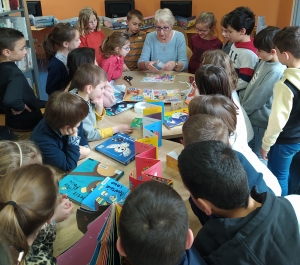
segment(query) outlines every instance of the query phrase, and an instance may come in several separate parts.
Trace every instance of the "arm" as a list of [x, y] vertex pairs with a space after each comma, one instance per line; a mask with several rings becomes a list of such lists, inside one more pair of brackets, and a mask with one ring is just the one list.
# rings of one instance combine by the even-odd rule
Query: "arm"
[[81, 42], [79, 46], [80, 47], [88, 47], [87, 43], [87, 39], [85, 37], [81, 36], [80, 35], [80, 40]]
[[188, 65], [187, 55], [186, 48], [186, 44], [184, 36], [181, 32], [178, 37], [177, 55], [178, 65], [178, 66], [176, 69], [176, 71], [183, 71], [187, 69]]
[[110, 81], [116, 79], [118, 79], [121, 75], [122, 77], [122, 68], [119, 67], [116, 62], [117, 59], [113, 55], [107, 59], [102, 61], [100, 67], [107, 73], [108, 81]]
[[148, 70], [157, 71], [157, 68], [153, 66], [158, 62], [156, 61], [151, 61], [151, 56], [152, 48], [151, 42], [153, 41], [151, 38], [152, 35], [149, 35], [152, 33], [149, 33], [146, 37], [142, 51], [140, 58], [138, 60], [137, 64], [139, 69], [144, 70]]
[[51, 61], [50, 64], [48, 68], [48, 73], [46, 87], [46, 93], [49, 95], [56, 91], [62, 90], [63, 83], [65, 78], [65, 74], [67, 74], [67, 72], [66, 67], [62, 64], [64, 63], [51, 64]]

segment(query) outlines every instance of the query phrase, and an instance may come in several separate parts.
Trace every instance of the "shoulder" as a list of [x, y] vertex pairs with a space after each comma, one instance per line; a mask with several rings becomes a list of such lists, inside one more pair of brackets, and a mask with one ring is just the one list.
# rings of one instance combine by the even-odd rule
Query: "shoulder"
[[146, 40], [153, 40], [157, 38], [156, 35], [156, 31], [155, 31], [148, 33], [146, 37]]
[[53, 66], [57, 67], [55, 69], [58, 67], [61, 68], [66, 68], [64, 64], [65, 63], [61, 63], [63, 62], [61, 61], [54, 56], [49, 63], [48, 69], [49, 68]]
[[289, 196], [285, 196], [285, 197], [291, 204], [295, 212], [295, 214], [297, 218], [299, 226], [299, 233], [300, 231], [300, 195], [287, 195]]
[[10, 75], [22, 74], [23, 76], [23, 73], [22, 72], [14, 62], [2, 62], [4, 63], [0, 63], [0, 68], [1, 74]]

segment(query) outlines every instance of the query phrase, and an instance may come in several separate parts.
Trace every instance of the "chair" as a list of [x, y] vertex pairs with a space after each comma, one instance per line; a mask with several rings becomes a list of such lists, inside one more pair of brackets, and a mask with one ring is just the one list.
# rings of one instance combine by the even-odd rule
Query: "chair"
[[185, 39], [186, 43], [187, 46], [188, 44], [188, 39], [186, 31], [182, 28], [178, 26], [174, 26], [173, 29], [174, 30], [178, 31], [184, 34]]
[[109, 28], [105, 27], [102, 27], [101, 29], [103, 32], [105, 36], [105, 38], [110, 36], [113, 32], [113, 30]]
[[191, 56], [192, 58], [193, 53], [191, 49], [187, 46], [186, 45], [187, 58], [189, 63]]

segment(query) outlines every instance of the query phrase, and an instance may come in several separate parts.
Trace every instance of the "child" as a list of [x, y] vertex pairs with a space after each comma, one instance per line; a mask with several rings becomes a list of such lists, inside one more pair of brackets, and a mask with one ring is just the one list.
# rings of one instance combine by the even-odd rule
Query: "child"
[[88, 116], [84, 118], [83, 122], [83, 129], [85, 137], [89, 141], [94, 141], [110, 137], [117, 132], [121, 132], [129, 134], [133, 132], [132, 127], [124, 124], [108, 128], [102, 129], [97, 128], [97, 122], [102, 120], [106, 113], [105, 109], [103, 107], [103, 99], [104, 87], [107, 82], [107, 78], [105, 73], [100, 67], [93, 64], [85, 63], [79, 67], [75, 74], [70, 86], [71, 91], [70, 92], [78, 95], [86, 101], [89, 107], [89, 111]]
[[15, 131], [14, 133], [17, 138], [22, 139], [28, 139], [31, 134], [25, 131], [32, 131], [34, 128], [42, 118], [42, 114], [40, 110], [41, 105], [34, 94], [33, 89], [30, 87], [26, 78], [22, 72], [14, 62], [19, 61], [25, 57], [27, 52], [26, 45], [26, 41], [22, 33], [14, 29], [8, 28], [0, 28], [0, 71], [1, 75], [0, 82], [0, 108], [5, 114], [5, 124], [10, 129]]
[[275, 84], [274, 89], [274, 98], [268, 124], [262, 141], [261, 154], [262, 158], [268, 161], [268, 167], [278, 179], [282, 189], [282, 196], [288, 195], [288, 188], [289, 170], [291, 162], [294, 156], [300, 149], [300, 125], [299, 121], [300, 113], [300, 103], [299, 99], [300, 93], [300, 43], [300, 27], [286, 27], [277, 33], [273, 40], [279, 61], [288, 67], [284, 72], [282, 79]]
[[130, 44], [129, 37], [126, 33], [122, 32], [114, 31], [111, 36], [107, 37], [103, 42], [100, 50], [102, 54], [101, 60], [99, 65], [107, 74], [108, 81], [114, 80], [120, 78], [123, 72], [128, 70], [126, 65], [124, 65], [124, 58], [128, 53], [130, 49]]
[[249, 8], [245, 7], [238, 7], [227, 15], [224, 24], [228, 30], [229, 36], [230, 41], [234, 43], [231, 47], [229, 55], [231, 59], [238, 74], [239, 80], [238, 78], [237, 90], [245, 89], [252, 77], [254, 72], [254, 69], [258, 61], [258, 57], [256, 53], [256, 49], [253, 44], [253, 39], [251, 39], [250, 35], [254, 27], [255, 21], [255, 16]]
[[196, 31], [197, 30], [198, 34], [193, 35], [191, 38], [191, 47], [193, 54], [190, 59], [188, 68], [189, 72], [194, 74], [197, 70], [201, 64], [202, 55], [205, 51], [213, 49], [222, 49], [222, 43], [219, 38], [215, 36], [216, 19], [213, 13], [209, 12], [202, 12], [196, 21], [195, 26]]
[[138, 69], [137, 62], [141, 54], [145, 39], [147, 34], [145, 32], [141, 31], [140, 30], [141, 27], [143, 23], [143, 16], [141, 12], [138, 10], [134, 9], [130, 11], [129, 11], [127, 15], [127, 28], [125, 32], [129, 35], [130, 44], [130, 48], [129, 52], [124, 59], [125, 63], [126, 66], [132, 71], [137, 71]]
[[227, 27], [225, 23], [227, 15], [224, 15], [221, 20], [220, 25], [221, 23], [222, 37], [224, 38], [225, 42], [222, 47], [222, 51], [223, 51], [227, 54], [231, 53], [230, 52], [231, 47], [233, 43], [233, 42], [230, 41], [228, 32]]
[[88, 104], [79, 96], [65, 92], [56, 92], [50, 96], [45, 109], [44, 118], [35, 128], [31, 136], [31, 140], [35, 142], [41, 151], [43, 158], [43, 163], [52, 165], [65, 172], [73, 170], [77, 165], [78, 160], [86, 157], [91, 152], [87, 141], [84, 135], [81, 122], [88, 114]]
[[80, 47], [89, 47], [94, 49], [96, 54], [96, 60], [99, 66], [101, 57], [99, 49], [100, 48], [105, 37], [104, 33], [103, 32], [100, 27], [100, 21], [96, 11], [90, 7], [86, 7], [80, 10], [78, 19], [77, 28], [79, 32], [81, 42]]
[[[50, 222], [54, 212], [57, 203], [58, 191], [57, 179], [54, 170], [50, 167], [37, 164], [31, 164], [15, 170], [9, 173], [1, 178], [0, 193], [0, 230], [10, 249], [19, 252], [23, 251], [24, 255], [22, 260], [26, 260], [26, 264], [37, 264], [36, 260], [42, 260], [50, 264], [55, 264], [55, 259], [52, 254], [47, 251], [53, 248], [53, 242], [55, 238], [55, 226], [50, 224], [45, 226], [45, 223]], [[34, 250], [36, 255], [34, 258], [30, 249], [29, 248], [31, 245]]]
[[[293, 195], [285, 198], [276, 196], [268, 192], [258, 194], [257, 189], [253, 188], [250, 195], [246, 174], [241, 164], [231, 148], [226, 144], [216, 141], [197, 142], [187, 145], [178, 157], [178, 167], [183, 183], [190, 193], [197, 207], [208, 215], [215, 215], [219, 217], [210, 219], [200, 230], [193, 244], [208, 264], [228, 264], [232, 265], [249, 264], [257, 265], [264, 264], [280, 265], [285, 264], [298, 264], [300, 243], [299, 228], [300, 221], [299, 200], [299, 195]], [[287, 226], [287, 215], [289, 219]]]
[[[67, 80], [68, 86], [64, 89], [68, 91], [70, 86], [70, 83], [74, 76], [77, 70], [82, 64], [86, 63], [90, 63], [98, 65], [95, 58], [95, 51], [93, 48], [84, 47], [75, 49], [69, 53], [67, 60], [67, 66], [69, 70], [69, 74]], [[104, 85], [103, 104], [104, 107], [110, 107], [114, 105], [116, 100], [115, 100], [113, 88], [108, 81], [106, 84]]]
[[154, 181], [149, 181], [140, 185], [129, 194], [122, 208], [119, 223], [120, 236], [117, 241], [117, 249], [122, 256], [127, 256], [131, 263], [135, 265], [139, 264], [148, 265], [178, 265], [191, 264], [195, 265], [202, 264], [206, 264], [198, 253], [191, 247], [193, 242], [193, 233], [189, 228], [188, 213], [184, 202], [178, 193], [173, 189], [165, 184]]
[[44, 39], [43, 45], [45, 52], [47, 60], [50, 61], [48, 68], [48, 74], [46, 86], [46, 91], [49, 96], [54, 92], [62, 90], [66, 85], [67, 78], [68, 74], [68, 70], [66, 66], [68, 53], [79, 46], [80, 42], [79, 36], [79, 32], [68, 23], [58, 23], [54, 28], [51, 33], [47, 34]]
[[273, 99], [273, 89], [274, 85], [282, 76], [283, 72], [286, 67], [281, 64], [278, 59], [273, 41], [274, 35], [281, 29], [271, 26], [260, 31], [254, 38], [254, 45], [257, 49], [257, 51], [261, 60], [256, 68], [253, 76], [250, 82], [244, 91], [243, 89], [239, 94], [241, 104], [245, 110], [251, 122], [254, 132], [254, 138], [249, 145], [253, 151], [266, 166], [267, 162], [260, 157], [260, 148], [262, 144], [262, 139], [267, 126]]

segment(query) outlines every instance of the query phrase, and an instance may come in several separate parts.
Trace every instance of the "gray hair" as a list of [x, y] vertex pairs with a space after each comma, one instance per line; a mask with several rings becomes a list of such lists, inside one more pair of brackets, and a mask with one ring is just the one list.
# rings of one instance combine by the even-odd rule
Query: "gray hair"
[[173, 14], [170, 9], [166, 8], [162, 9], [160, 9], [155, 12], [154, 19], [154, 23], [158, 22], [164, 22], [168, 23], [171, 27], [173, 27], [175, 23], [175, 19], [173, 15]]

